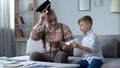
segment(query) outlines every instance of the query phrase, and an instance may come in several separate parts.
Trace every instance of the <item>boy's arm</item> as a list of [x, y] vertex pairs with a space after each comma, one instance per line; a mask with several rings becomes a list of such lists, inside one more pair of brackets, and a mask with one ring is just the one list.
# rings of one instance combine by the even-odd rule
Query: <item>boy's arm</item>
[[72, 42], [71, 45], [73, 47], [75, 47], [83, 50], [88, 52], [92, 53], [92, 50], [88, 47], [82, 46], [84, 45], [79, 45], [78, 43], [74, 42]]
[[76, 44], [78, 45], [77, 48], [81, 49], [88, 52], [92, 53], [91, 49], [88, 47], [86, 47], [82, 45]]

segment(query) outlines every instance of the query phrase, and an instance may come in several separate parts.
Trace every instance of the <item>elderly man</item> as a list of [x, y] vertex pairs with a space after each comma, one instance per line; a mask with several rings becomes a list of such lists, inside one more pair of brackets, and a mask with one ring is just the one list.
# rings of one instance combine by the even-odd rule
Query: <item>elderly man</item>
[[[56, 15], [53, 9], [50, 9], [48, 13], [41, 13], [39, 22], [33, 27], [30, 33], [30, 38], [34, 40], [38, 40], [40, 39], [39, 36], [41, 32], [46, 32], [44, 33], [45, 35], [45, 40], [44, 38], [45, 44], [48, 43], [50, 44], [48, 45], [44, 45], [45, 50], [49, 51], [54, 52], [55, 55], [53, 56], [54, 58], [49, 57], [49, 55], [47, 55], [44, 53], [40, 53], [36, 52], [32, 54], [31, 54], [30, 58], [32, 59], [30, 60], [41, 61], [48, 61], [48, 62], [50, 61], [64, 63], [68, 62], [68, 57], [70, 54], [71, 56], [73, 51], [72, 47], [65, 45], [65, 42], [70, 41], [73, 37], [71, 32], [69, 28], [69, 27], [64, 24], [58, 22], [57, 19]], [[46, 25], [44, 27], [43, 22], [46, 21]]]

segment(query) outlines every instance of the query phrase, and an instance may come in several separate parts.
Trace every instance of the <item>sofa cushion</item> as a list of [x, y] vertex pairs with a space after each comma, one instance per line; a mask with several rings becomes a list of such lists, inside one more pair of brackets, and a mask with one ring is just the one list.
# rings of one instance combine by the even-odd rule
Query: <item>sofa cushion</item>
[[120, 58], [104, 58], [103, 62], [105, 63], [100, 67], [103, 68], [120, 68]]
[[100, 39], [99, 38], [101, 47], [103, 54], [103, 56], [109, 58], [117, 57], [117, 52], [118, 48], [117, 50], [117, 44], [118, 44], [117, 40], [113, 39], [109, 39], [103, 38], [105, 39]]
[[74, 57], [70, 56], [69, 58], [69, 62], [67, 63], [76, 63], [81, 60], [81, 57]]
[[75, 48], [74, 49], [74, 56], [77, 57], [81, 57], [83, 53], [81, 49]]
[[[75, 57], [78, 57], [82, 56], [83, 53], [81, 49], [75, 48], [74, 47], [74, 52], [73, 52]], [[76, 38], [78, 39], [75, 41], [75, 42], [79, 44], [81, 44], [82, 37], [81, 36]]]
[[31, 39], [29, 39], [27, 40], [26, 49], [26, 54], [30, 54], [34, 52], [44, 52], [43, 45], [41, 40], [36, 41]]
[[120, 41], [119, 39], [118, 48], [118, 58], [120, 58]]

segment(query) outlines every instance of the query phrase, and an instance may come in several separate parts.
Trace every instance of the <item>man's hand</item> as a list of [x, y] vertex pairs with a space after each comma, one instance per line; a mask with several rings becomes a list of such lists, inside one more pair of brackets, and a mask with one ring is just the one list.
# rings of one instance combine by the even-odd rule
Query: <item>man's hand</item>
[[42, 26], [43, 20], [44, 22], [47, 16], [47, 14], [46, 13], [42, 13], [40, 16], [39, 22]]
[[64, 50], [68, 50], [70, 48], [66, 45], [65, 45], [61, 48]]

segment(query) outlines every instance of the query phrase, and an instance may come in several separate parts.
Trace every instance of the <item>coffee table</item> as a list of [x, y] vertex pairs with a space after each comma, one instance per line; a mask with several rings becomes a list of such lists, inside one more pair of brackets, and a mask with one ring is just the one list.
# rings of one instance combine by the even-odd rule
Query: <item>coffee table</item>
[[57, 63], [45, 62], [32, 62], [34, 63], [30, 64], [20, 67], [21, 68], [28, 68], [26, 67], [31, 68], [75, 68], [80, 65], [74, 64], [69, 64]]
[[[12, 60], [16, 60], [18, 63], [14, 64], [9, 64], [4, 66], [3, 68], [75, 68], [79, 66], [78, 64], [62, 63], [58, 63], [48, 62], [42, 62], [34, 61], [30, 61], [29, 58], [28, 60], [29, 56], [21, 56], [17, 57], [9, 58]], [[18, 62], [18, 61], [19, 61], [20, 62]]]

